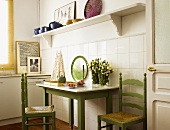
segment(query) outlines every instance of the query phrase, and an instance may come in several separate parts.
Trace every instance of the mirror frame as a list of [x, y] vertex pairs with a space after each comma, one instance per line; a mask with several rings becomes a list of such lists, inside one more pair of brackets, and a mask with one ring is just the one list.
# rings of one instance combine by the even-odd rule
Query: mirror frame
[[86, 79], [88, 74], [88, 63], [85, 57], [83, 56], [76, 56], [73, 60], [71, 66], [71, 73], [72, 77], [75, 81], [79, 81], [74, 77], [73, 72], [73, 70], [74, 64], [76, 60], [81, 58], [85, 63], [87, 69], [87, 73], [84, 75], [84, 79]]

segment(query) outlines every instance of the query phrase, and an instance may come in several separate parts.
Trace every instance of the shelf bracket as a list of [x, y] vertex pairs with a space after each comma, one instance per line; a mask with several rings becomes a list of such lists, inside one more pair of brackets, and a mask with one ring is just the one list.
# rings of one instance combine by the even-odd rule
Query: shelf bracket
[[51, 47], [52, 47], [52, 37], [49, 35], [42, 35], [42, 37], [47, 44]]
[[116, 29], [118, 35], [121, 36], [122, 34], [122, 17], [121, 16], [117, 16], [112, 14], [113, 15], [110, 15], [111, 18], [114, 25], [115, 25]]

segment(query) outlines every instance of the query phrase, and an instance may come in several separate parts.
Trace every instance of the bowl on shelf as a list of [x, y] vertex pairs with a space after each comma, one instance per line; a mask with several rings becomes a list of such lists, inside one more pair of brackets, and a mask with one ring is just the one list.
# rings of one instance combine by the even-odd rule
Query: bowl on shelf
[[55, 22], [51, 22], [49, 25], [50, 29], [52, 30], [63, 26], [61, 23], [54, 21]]
[[34, 32], [35, 35], [39, 34], [39, 32], [40, 28], [36, 28], [35, 27]]

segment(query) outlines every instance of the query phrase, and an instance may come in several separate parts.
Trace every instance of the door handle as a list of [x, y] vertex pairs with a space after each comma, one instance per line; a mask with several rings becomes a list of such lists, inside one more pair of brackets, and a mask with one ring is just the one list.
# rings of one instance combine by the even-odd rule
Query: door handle
[[157, 70], [153, 67], [149, 66], [148, 69], [150, 72], [155, 71]]

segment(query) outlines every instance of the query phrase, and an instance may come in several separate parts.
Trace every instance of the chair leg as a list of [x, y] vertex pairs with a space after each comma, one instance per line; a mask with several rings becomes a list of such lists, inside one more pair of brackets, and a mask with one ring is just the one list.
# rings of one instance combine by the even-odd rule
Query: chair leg
[[145, 120], [143, 123], [143, 130], [147, 130], [147, 125]]
[[22, 130], [28, 130], [28, 126], [25, 124], [28, 123], [28, 118], [25, 118], [24, 125], [24, 129]]
[[56, 130], [56, 122], [55, 115], [55, 111], [54, 114], [52, 116], [52, 130]]
[[22, 116], [22, 130], [25, 130], [26, 125], [25, 124], [26, 120], [25, 116]]
[[126, 130], [126, 127], [122, 127], [122, 130]]
[[98, 130], [101, 130], [101, 123], [100, 116], [98, 116]]

